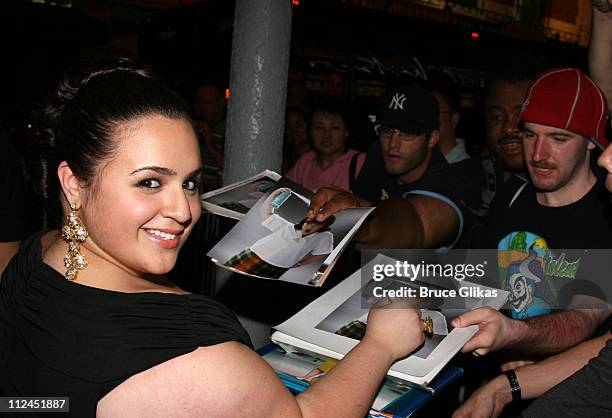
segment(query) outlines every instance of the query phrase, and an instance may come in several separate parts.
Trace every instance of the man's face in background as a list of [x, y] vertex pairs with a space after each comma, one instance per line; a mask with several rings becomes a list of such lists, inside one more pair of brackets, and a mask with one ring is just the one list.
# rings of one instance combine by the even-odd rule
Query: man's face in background
[[[590, 154], [586, 152], [595, 146], [582, 136], [560, 128], [552, 127], [535, 123], [525, 122], [523, 136], [524, 156], [531, 181], [536, 188], [544, 192], [553, 192], [564, 190], [567, 196], [571, 195], [571, 185], [588, 172]], [[577, 199], [581, 197], [577, 195], [573, 197]]]
[[509, 82], [500, 80], [492, 83], [486, 99], [485, 109], [487, 144], [489, 150], [502, 165], [509, 171], [518, 172], [523, 170], [522, 134], [518, 127], [520, 113], [522, 104], [527, 94], [529, 81], [517, 82]]

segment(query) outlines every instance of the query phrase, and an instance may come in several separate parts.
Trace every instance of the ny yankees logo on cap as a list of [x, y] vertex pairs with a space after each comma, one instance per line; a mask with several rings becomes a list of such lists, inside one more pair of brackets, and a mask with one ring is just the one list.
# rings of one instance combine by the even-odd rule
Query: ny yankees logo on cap
[[413, 84], [390, 88], [384, 98], [378, 119], [381, 125], [411, 134], [422, 134], [439, 128], [439, 108], [436, 100], [429, 92], [419, 85]]
[[406, 98], [405, 94], [401, 94], [397, 93], [392, 96], [391, 101], [389, 105], [389, 108], [393, 110], [404, 110], [403, 106], [406, 99]]

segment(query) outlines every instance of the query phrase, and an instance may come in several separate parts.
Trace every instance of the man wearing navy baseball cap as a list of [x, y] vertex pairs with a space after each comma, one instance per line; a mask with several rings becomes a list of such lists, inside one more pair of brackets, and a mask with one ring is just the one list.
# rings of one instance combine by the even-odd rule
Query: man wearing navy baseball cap
[[320, 221], [347, 207], [359, 207], [376, 206], [373, 216], [356, 237], [359, 246], [372, 248], [433, 248], [453, 246], [471, 223], [471, 215], [464, 205], [464, 201], [479, 202], [479, 196], [467, 187], [467, 183], [455, 167], [449, 164], [437, 147], [439, 136], [439, 109], [436, 99], [426, 90], [417, 84], [392, 88], [383, 100], [378, 120], [380, 124], [379, 140], [370, 147], [366, 160], [351, 194], [332, 187], [320, 188], [311, 201], [308, 217]]

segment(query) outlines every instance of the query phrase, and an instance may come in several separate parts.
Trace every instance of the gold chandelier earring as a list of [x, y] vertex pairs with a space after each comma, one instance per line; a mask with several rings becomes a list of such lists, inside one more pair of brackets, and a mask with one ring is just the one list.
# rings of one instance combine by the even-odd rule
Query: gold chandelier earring
[[88, 236], [88, 232], [77, 214], [77, 209], [75, 203], [70, 203], [70, 212], [62, 229], [62, 237], [65, 242], [68, 243], [68, 252], [65, 256], [63, 261], [67, 270], [65, 276], [67, 280], [72, 281], [77, 280], [78, 271], [84, 269], [87, 265], [87, 260], [80, 252], [80, 243], [84, 242]]

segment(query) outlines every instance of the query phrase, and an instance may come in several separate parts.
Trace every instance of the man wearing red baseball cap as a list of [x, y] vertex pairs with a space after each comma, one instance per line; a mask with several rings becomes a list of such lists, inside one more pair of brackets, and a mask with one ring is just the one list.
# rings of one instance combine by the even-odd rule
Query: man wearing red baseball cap
[[[522, 366], [498, 376], [476, 391], [454, 414], [453, 418], [464, 418], [473, 416], [477, 413], [484, 416], [498, 416], [504, 407], [516, 398], [529, 399], [539, 397], [520, 415], [525, 417], [598, 416], [609, 416], [612, 409], [612, 400], [609, 395], [610, 383], [612, 376], [612, 317], [608, 317], [607, 323], [602, 334], [539, 362]], [[606, 188], [612, 193], [612, 147], [608, 146], [605, 152], [599, 157], [598, 164], [607, 171]], [[604, 137], [596, 137], [602, 127], [597, 114], [582, 114], [586, 121], [586, 127], [589, 120], [594, 121], [595, 131], [583, 131], [585, 136], [602, 145], [605, 141]], [[571, 126], [576, 120], [564, 120], [555, 119], [559, 115], [547, 114], [548, 123], [565, 123]], [[498, 321], [496, 317], [490, 316], [493, 320], [489, 326], [513, 324], [512, 322]], [[595, 104], [599, 95], [596, 88], [590, 91], [596, 94], [591, 98]], [[542, 333], [541, 338], [556, 338], [549, 333]], [[565, 97], [560, 96], [557, 105], [562, 106]], [[568, 320], [569, 329], [577, 326]], [[536, 113], [535, 117], [540, 120], [544, 116]], [[564, 72], [559, 76], [566, 76], [571, 73]], [[527, 106], [534, 105], [532, 100]], [[576, 131], [582, 127], [574, 127]]]
[[[585, 248], [608, 248], [612, 242], [612, 209], [603, 178], [594, 172], [590, 162], [592, 149], [606, 145], [605, 130], [608, 118], [607, 100], [599, 88], [584, 73], [572, 68], [563, 68], [549, 71], [537, 77], [531, 85], [521, 113], [524, 156], [531, 182], [506, 195], [505, 201], [498, 201], [477, 241], [477, 248], [497, 248], [499, 252], [499, 266], [504, 287], [509, 291], [512, 319], [498, 312], [483, 308], [464, 313], [453, 321], [453, 326], [460, 327], [477, 324], [481, 327], [479, 331], [461, 350], [483, 355], [493, 351], [510, 348], [533, 353], [544, 354], [565, 350], [588, 338], [609, 314], [609, 309], [573, 309], [577, 298], [596, 308], [600, 302], [575, 290], [566, 310], [553, 312], [560, 305], [558, 297], [563, 287], [589, 275]], [[542, 268], [537, 269], [526, 266], [518, 275], [509, 267], [528, 258], [538, 261]], [[555, 268], [562, 262], [573, 267], [562, 271]]]
[[[590, 164], [591, 152], [596, 148], [605, 148], [608, 143], [605, 132], [608, 116], [607, 100], [601, 90], [585, 75], [578, 69], [564, 68], [548, 71], [536, 78], [529, 88], [520, 116], [523, 133], [523, 152], [525, 162], [531, 181], [516, 190], [505, 190], [506, 199], [500, 202], [475, 242], [479, 248], [493, 248], [504, 249], [502, 241], [515, 231], [527, 232], [538, 236], [548, 244], [548, 248], [607, 248], [612, 240], [612, 231], [607, 225], [610, 214], [601, 210], [609, 201], [603, 182], [599, 181]], [[587, 217], [589, 221], [582, 224], [575, 222], [568, 224], [566, 220]]]

